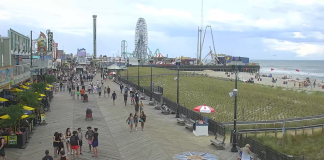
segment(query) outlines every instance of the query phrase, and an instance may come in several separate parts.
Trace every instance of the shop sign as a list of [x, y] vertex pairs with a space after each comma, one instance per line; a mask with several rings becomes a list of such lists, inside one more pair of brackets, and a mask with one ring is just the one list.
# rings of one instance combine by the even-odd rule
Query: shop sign
[[8, 137], [8, 145], [17, 145], [17, 136], [15, 135], [6, 136]]
[[0, 70], [0, 85], [2, 85], [11, 81], [11, 78], [13, 69], [11, 68], [9, 69]]

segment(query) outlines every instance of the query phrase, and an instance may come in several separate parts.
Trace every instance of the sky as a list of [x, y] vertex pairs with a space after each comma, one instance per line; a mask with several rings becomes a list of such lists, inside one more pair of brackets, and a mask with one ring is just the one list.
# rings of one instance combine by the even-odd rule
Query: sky
[[[29, 36], [32, 29], [33, 37], [38, 37], [41, 31], [45, 33], [49, 29], [53, 32], [55, 42], [67, 53], [76, 54], [78, 48], [85, 48], [89, 54], [93, 54], [93, 24], [92, 15], [97, 15], [97, 55], [115, 56], [121, 53], [121, 40], [127, 40], [127, 52], [133, 52], [135, 48], [135, 31], [137, 20], [143, 17], [146, 21], [148, 32], [148, 46], [153, 53], [158, 49], [162, 55], [170, 57], [197, 57], [198, 27], [203, 26], [204, 32], [206, 31], [202, 53], [203, 58], [209, 53], [210, 49], [215, 47], [216, 53], [235, 56], [250, 57], [250, 59], [297, 60], [324, 60], [324, 21], [324, 13], [324, 0], [221, 0], [203, 0], [203, 12], [201, 12], [201, 0], [92, 0], [0, 0], [0, 35], [7, 36], [10, 28]], [[214, 42], [213, 44], [210, 27], [212, 30]], [[211, 26], [205, 30], [207, 25]]]

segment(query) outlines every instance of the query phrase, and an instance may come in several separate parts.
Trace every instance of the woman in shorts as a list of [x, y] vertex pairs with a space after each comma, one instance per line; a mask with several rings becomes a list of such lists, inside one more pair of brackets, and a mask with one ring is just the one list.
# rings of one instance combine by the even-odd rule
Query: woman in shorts
[[99, 128], [94, 128], [94, 134], [92, 139], [92, 143], [94, 154], [92, 157], [98, 157], [98, 147], [97, 149], [98, 145], [98, 131], [97, 133], [98, 129]]
[[57, 132], [55, 132], [53, 138], [53, 142], [54, 152], [54, 156], [57, 156], [58, 152], [58, 149], [60, 141], [59, 133]]
[[130, 127], [130, 133], [132, 131], [134, 120], [132, 113], [131, 112], [128, 118], [127, 117], [126, 123], [128, 123]]
[[72, 134], [69, 127], [68, 129], [67, 127], [65, 136], [66, 140], [66, 145], [67, 151], [68, 153], [66, 154], [72, 154], [71, 146], [70, 141], [70, 137], [71, 139]]

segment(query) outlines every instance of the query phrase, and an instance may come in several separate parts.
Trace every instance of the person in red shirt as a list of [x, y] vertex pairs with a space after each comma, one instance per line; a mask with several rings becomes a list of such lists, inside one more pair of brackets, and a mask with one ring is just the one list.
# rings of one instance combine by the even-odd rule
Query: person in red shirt
[[81, 96], [81, 100], [83, 100], [83, 97], [85, 93], [85, 90], [83, 88], [80, 90]]

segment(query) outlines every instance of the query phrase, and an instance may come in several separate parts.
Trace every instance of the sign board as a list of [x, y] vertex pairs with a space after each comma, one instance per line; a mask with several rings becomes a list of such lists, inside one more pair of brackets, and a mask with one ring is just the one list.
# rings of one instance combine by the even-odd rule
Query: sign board
[[47, 46], [46, 37], [44, 33], [42, 31], [37, 41], [37, 52], [40, 53], [47, 53]]
[[47, 33], [48, 35], [48, 52], [52, 52], [53, 50], [53, 32], [49, 32]]
[[10, 145], [17, 145], [17, 136], [15, 135], [9, 135], [11, 136], [7, 136], [7, 142], [8, 140], [7, 144]]
[[46, 119], [46, 115], [45, 114], [41, 114], [41, 121], [45, 121]]

